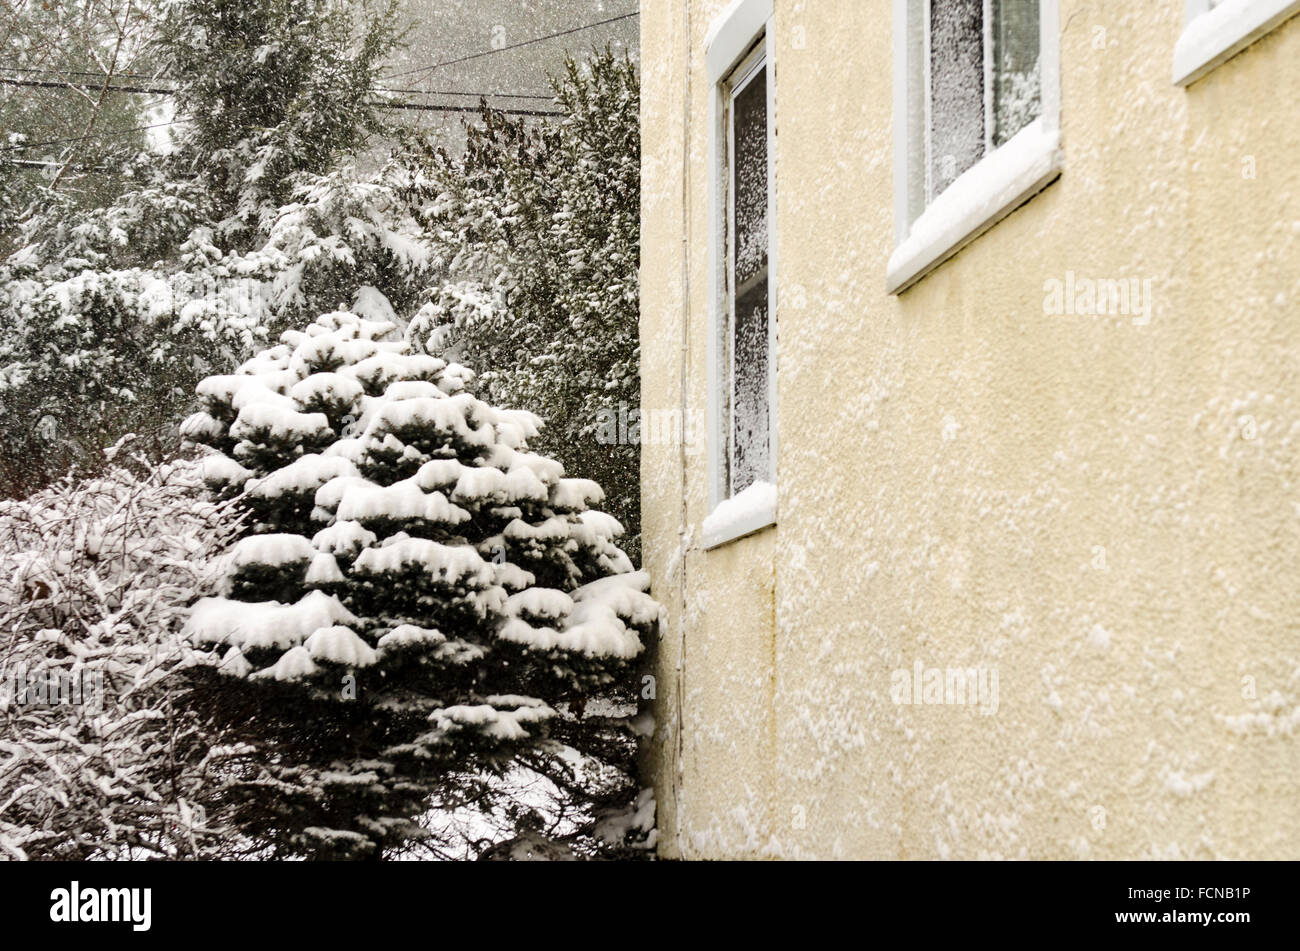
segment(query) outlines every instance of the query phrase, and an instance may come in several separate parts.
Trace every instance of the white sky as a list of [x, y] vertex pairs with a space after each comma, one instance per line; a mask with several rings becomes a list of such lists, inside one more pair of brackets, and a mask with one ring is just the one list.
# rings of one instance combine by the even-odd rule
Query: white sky
[[[635, 61], [639, 47], [639, 18], [634, 17], [434, 69], [429, 67], [503, 46], [507, 46], [639, 11], [639, 0], [405, 0], [404, 14], [411, 22], [407, 49], [398, 53], [384, 83], [392, 88], [464, 93], [548, 94], [547, 73], [558, 71], [567, 52], [580, 59], [594, 47], [610, 44], [617, 53], [628, 52]], [[434, 113], [407, 113], [407, 118], [428, 128], [446, 130], [450, 145], [457, 140], [462, 116]], [[406, 100], [443, 104], [477, 105], [477, 97], [464, 95], [401, 95]], [[491, 98], [488, 102], [498, 107], [549, 108], [545, 99]]]

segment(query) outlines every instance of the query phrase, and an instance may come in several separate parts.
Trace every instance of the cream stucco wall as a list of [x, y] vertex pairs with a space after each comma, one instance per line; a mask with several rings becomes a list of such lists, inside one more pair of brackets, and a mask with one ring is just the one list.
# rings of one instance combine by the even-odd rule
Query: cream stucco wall
[[[894, 245], [891, 6], [886, 0], [775, 0], [780, 458], [778, 526], [711, 552], [698, 544], [707, 503], [704, 455], [665, 445], [643, 446], [644, 556], [670, 620], [659, 649], [654, 751], [663, 855], [670, 857], [1054, 858], [1300, 857], [1300, 104], [1300, 19], [1292, 20], [1187, 90], [1170, 84], [1171, 55], [1182, 24], [1183, 0], [1061, 2], [1062, 177], [902, 296], [885, 295], [885, 266]], [[708, 241], [705, 33], [724, 0], [647, 0], [642, 4], [644, 213], [642, 283], [644, 408], [705, 411]], [[1043, 282], [1071, 270], [1083, 277], [1152, 278], [1153, 318], [1045, 316]], [[890, 672], [914, 665], [997, 669], [998, 712], [987, 716], [961, 706], [899, 706], [890, 699]]]

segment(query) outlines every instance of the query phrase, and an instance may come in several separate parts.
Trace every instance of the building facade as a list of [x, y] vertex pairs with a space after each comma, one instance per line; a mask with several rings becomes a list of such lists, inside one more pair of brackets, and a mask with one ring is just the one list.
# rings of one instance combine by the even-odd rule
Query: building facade
[[669, 618], [656, 654], [654, 760], [662, 856], [689, 858], [1296, 858], [1300, 852], [1300, 20], [1295, 0], [1104, 0], [656, 0], [642, 6], [643, 117], [642, 416], [681, 422], [642, 436], [644, 561]]

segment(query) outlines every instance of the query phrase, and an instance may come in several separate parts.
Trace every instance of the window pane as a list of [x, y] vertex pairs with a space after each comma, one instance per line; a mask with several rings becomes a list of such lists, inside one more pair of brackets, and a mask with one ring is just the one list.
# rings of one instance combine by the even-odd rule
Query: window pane
[[1039, 0], [993, 0], [994, 88], [994, 146], [1003, 144], [1041, 114]]
[[769, 442], [768, 380], [769, 365], [768, 352], [768, 305], [767, 280], [765, 275], [751, 286], [746, 294], [736, 299], [735, 310], [733, 365], [734, 394], [733, 399], [734, 435], [731, 486], [733, 494], [739, 493], [757, 481], [771, 481]]
[[733, 303], [730, 350], [732, 434], [729, 485], [735, 495], [756, 482], [770, 480], [768, 387], [769, 377], [768, 250], [769, 174], [766, 68], [761, 66], [733, 99], [733, 164], [731, 190], [734, 220], [733, 237], [734, 268], [730, 285]]
[[768, 198], [767, 111], [766, 70], [764, 66], [734, 99], [734, 179], [732, 184], [735, 222], [735, 287], [740, 287], [766, 267], [768, 243], [767, 232]]
[[938, 196], [960, 175], [983, 157], [985, 135], [984, 104], [983, 0], [930, 0], [930, 198]]

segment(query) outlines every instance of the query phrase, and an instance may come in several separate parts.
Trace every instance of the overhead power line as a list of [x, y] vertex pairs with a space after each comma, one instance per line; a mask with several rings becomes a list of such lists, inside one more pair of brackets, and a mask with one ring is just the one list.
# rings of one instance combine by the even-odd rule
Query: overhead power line
[[[398, 110], [443, 112], [448, 113], [477, 113], [481, 110], [476, 106], [415, 103], [379, 101], [371, 104], [377, 107]], [[560, 110], [545, 110], [491, 107], [494, 112], [520, 116], [542, 117], [564, 115]]]
[[[0, 165], [7, 166], [33, 169], [56, 170], [63, 167], [63, 163], [50, 161], [46, 161], [15, 159], [0, 159]], [[98, 165], [87, 167], [87, 171], [107, 171], [107, 166]]]
[[550, 101], [555, 99], [554, 94], [536, 93], [485, 92], [472, 91], [399, 89], [384, 87], [378, 87], [375, 92], [398, 94], [434, 95], [485, 98], [503, 98], [545, 100]]
[[[0, 64], [0, 69], [8, 72], [37, 73], [64, 76], [79, 76], [105, 79], [104, 71], [69, 70], [47, 67], [31, 67], [8, 63]], [[113, 75], [123, 78], [151, 80], [166, 79], [160, 76], [129, 72], [117, 72]]]
[[65, 81], [45, 80], [16, 79], [5, 77], [0, 77], [0, 84], [19, 87], [76, 89], [91, 90], [106, 89], [111, 92], [126, 93], [146, 93], [162, 95], [169, 95], [174, 94], [174, 90], [164, 88], [136, 86], [126, 86], [113, 84], [105, 85], [101, 83], [78, 83]]
[[[47, 80], [29, 80], [0, 77], [0, 84], [20, 87], [104, 90], [109, 92], [133, 94], [150, 94], [164, 96], [174, 95], [176, 90], [158, 87], [87, 84]], [[479, 107], [395, 101], [391, 100], [375, 100], [369, 104], [376, 108], [412, 111], [425, 111], [449, 113], [477, 113]], [[553, 116], [562, 115], [560, 111], [501, 107], [493, 107], [494, 111], [512, 115], [527, 116]]]
[[[375, 92], [391, 94], [433, 95], [484, 98], [500, 98], [550, 100], [554, 99], [554, 93], [514, 92], [494, 92], [439, 89], [435, 90], [404, 88], [378, 87]], [[20, 66], [9, 64], [0, 64], [0, 70], [15, 73], [36, 73], [67, 77], [78, 76], [102, 80], [106, 78], [102, 72], [96, 72]], [[138, 79], [153, 82], [177, 82], [173, 77], [135, 73], [117, 73], [114, 78], [123, 79]], [[99, 84], [95, 83], [86, 85], [97, 88]], [[173, 90], [168, 90], [166, 94], [173, 94]], [[75, 84], [80, 88], [82, 84]]]
[[388, 74], [380, 78], [388, 79], [428, 72], [450, 66], [528, 46], [575, 33], [606, 25], [639, 16], [639, 11], [622, 15], [568, 29], [517, 43], [478, 52], [424, 67]]
[[0, 152], [9, 152], [26, 150], [83, 141], [90, 139], [127, 135], [142, 131], [174, 125], [183, 120], [170, 121], [135, 127], [92, 132], [86, 135], [29, 143], [20, 143], [0, 148]]
[[515, 99], [554, 100], [555, 94], [531, 93], [491, 92], [445, 90], [427, 90], [405, 89], [378, 88], [376, 92], [427, 95], [456, 96], [467, 96], [487, 98], [511, 98]]

